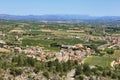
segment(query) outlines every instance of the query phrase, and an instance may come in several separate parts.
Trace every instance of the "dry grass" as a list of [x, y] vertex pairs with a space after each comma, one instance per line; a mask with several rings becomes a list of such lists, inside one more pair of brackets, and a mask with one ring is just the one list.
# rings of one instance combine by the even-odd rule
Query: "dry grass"
[[1, 48], [0, 47], [0, 52], [10, 53], [11, 51], [7, 49]]

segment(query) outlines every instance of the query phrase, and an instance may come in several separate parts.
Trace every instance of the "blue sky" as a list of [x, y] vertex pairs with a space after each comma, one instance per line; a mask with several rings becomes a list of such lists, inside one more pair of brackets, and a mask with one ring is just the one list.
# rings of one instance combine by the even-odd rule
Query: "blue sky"
[[22, 15], [37, 15], [54, 14], [74, 14], [83, 15], [100, 16], [120, 16], [120, 0], [0, 0], [0, 14], [5, 14]]

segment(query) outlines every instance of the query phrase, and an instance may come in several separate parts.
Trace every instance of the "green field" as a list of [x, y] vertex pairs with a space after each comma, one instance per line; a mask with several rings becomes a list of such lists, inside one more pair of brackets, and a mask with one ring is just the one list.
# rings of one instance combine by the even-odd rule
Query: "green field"
[[116, 50], [114, 54], [112, 55], [107, 55], [107, 54], [103, 56], [90, 56], [86, 58], [84, 62], [89, 64], [92, 65], [98, 65], [104, 67], [110, 67], [111, 62], [114, 60], [115, 60], [120, 57], [120, 50]]
[[66, 45], [71, 45], [83, 43], [85, 41], [79, 40], [75, 39], [77, 40], [73, 39], [46, 39], [44, 40], [40, 38], [38, 39], [39, 38], [35, 39], [36, 38], [32, 39], [24, 39], [22, 42], [22, 46], [24, 46], [25, 48], [26, 45], [31, 46], [39, 46], [43, 47], [47, 50], [52, 50], [56, 51], [57, 50], [58, 52], [59, 48], [55, 47], [51, 47], [50, 44], [53, 43], [57, 43], [61, 45], [63, 44]]

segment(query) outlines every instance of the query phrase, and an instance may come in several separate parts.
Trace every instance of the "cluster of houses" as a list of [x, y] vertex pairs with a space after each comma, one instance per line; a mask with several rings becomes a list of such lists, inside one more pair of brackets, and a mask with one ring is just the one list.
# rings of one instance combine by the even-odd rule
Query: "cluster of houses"
[[[88, 47], [86, 47], [81, 44], [77, 44], [75, 45], [59, 45], [61, 46], [57, 45], [60, 47], [60, 51], [57, 52], [53, 51], [46, 51], [42, 48], [44, 47], [34, 46], [28, 46], [24, 49], [22, 49], [19, 47], [13, 47], [11, 50], [11, 52], [19, 53], [23, 53], [27, 55], [28, 57], [32, 57], [37, 59], [38, 60], [45, 61], [58, 59], [59, 61], [66, 62], [68, 60], [83, 60], [87, 55], [91, 55], [95, 53], [95, 51]], [[99, 51], [100, 50], [104, 50], [106, 48], [113, 48], [120, 47], [120, 38], [119, 36], [115, 37], [117, 36], [111, 37], [113, 36], [106, 36], [108, 37], [100, 38], [95, 38], [95, 40], [104, 40], [108, 43], [103, 45], [98, 46]], [[8, 50], [10, 50], [10, 47], [6, 45], [6, 42], [1, 40], [0, 41], [0, 48]], [[56, 45], [55, 43], [54, 45]]]
[[119, 49], [120, 47], [120, 36], [116, 36], [112, 37], [113, 36], [107, 36], [106, 38], [105, 36], [105, 41], [107, 41], [107, 44], [102, 45], [98, 46], [99, 51], [100, 50], [105, 50], [103, 49], [108, 48]]
[[[61, 45], [61, 47], [60, 51], [54, 52], [56, 51], [46, 51], [42, 48], [44, 47], [34, 46], [28, 46], [24, 49], [22, 49], [19, 47], [13, 47], [11, 51], [12, 52], [18, 53], [25, 54], [29, 57], [36, 58], [38, 60], [45, 61], [58, 59], [60, 62], [66, 62], [68, 60], [80, 60], [84, 59], [87, 55], [90, 55], [94, 53], [94, 51], [92, 49], [85, 47], [81, 44], [78, 44], [74, 45]], [[0, 41], [0, 48], [2, 48], [8, 50], [11, 48], [7, 47], [6, 43], [4, 41]]]
[[88, 48], [85, 49], [84, 47], [80, 47], [77, 49], [72, 48], [74, 49], [70, 48], [72, 49], [61, 49], [58, 53], [57, 51], [56, 58], [60, 61], [66, 62], [68, 60], [80, 60], [80, 61], [84, 59], [87, 55], [91, 55], [95, 53], [94, 52], [92, 49]]
[[43, 47], [35, 46], [37, 47], [28, 47], [25, 49], [21, 51], [24, 53], [29, 57], [36, 58], [37, 60], [46, 61], [58, 59], [60, 62], [66, 62], [68, 60], [80, 60], [84, 59], [87, 55], [90, 55], [94, 53], [94, 51], [93, 50], [89, 48], [85, 48], [82, 44], [78, 44], [73, 46], [71, 45], [62, 45], [62, 46], [61, 50], [57, 52], [53, 51], [48, 51], [50, 52], [43, 50]]
[[10, 46], [7, 46], [5, 41], [1, 40], [0, 41], [0, 52], [10, 53], [9, 52], [11, 51], [9, 47]]

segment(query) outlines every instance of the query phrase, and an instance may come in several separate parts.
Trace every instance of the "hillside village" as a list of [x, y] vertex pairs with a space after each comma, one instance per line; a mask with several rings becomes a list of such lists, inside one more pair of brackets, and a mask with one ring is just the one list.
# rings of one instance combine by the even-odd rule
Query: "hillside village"
[[[81, 78], [81, 76], [85, 78], [87, 80], [92, 77], [95, 80], [97, 80], [97, 74], [103, 75], [102, 77], [98, 77], [98, 80], [100, 80], [100, 78], [104, 79], [105, 78], [106, 79], [103, 72], [104, 72], [107, 67], [110, 67], [109, 71], [112, 71], [111, 76], [113, 75], [114, 70], [120, 63], [120, 57], [119, 53], [120, 47], [120, 35], [115, 33], [111, 34], [110, 32], [106, 32], [106, 34], [104, 34], [102, 28], [98, 26], [98, 29], [91, 24], [94, 27], [92, 27], [87, 24], [83, 27], [80, 27], [84, 25], [80, 24], [75, 24], [55, 23], [57, 24], [51, 23], [35, 23], [19, 22], [13, 23], [11, 22], [9, 26], [5, 24], [1, 24], [0, 27], [0, 52], [1, 66], [1, 71], [5, 73], [4, 74], [2, 73], [1, 72], [2, 76], [0, 76], [6, 80], [9, 78], [17, 80], [21, 80], [32, 79], [39, 80], [40, 76], [43, 80], [54, 80], [54, 78], [60, 80], [64, 80]], [[87, 64], [87, 68], [91, 69], [86, 72], [81, 72], [84, 74], [80, 74], [80, 72], [76, 72], [83, 70], [86, 66]], [[95, 72], [93, 73], [92, 69], [97, 69], [100, 73]], [[1, 56], [5, 56], [8, 58], [2, 58]], [[103, 71], [99, 70], [100, 68], [98, 67], [101, 67]], [[109, 77], [108, 72], [105, 72]], [[3, 65], [7, 67], [4, 69]], [[96, 76], [92, 76], [91, 73], [95, 75]], [[72, 74], [72, 77], [70, 77], [70, 74]], [[56, 77], [53, 75], [57, 75]], [[76, 70], [79, 69], [81, 70]], [[31, 71], [30, 73], [28, 72]]]
[[[27, 46], [23, 49], [19, 46], [15, 44], [11, 45], [8, 44], [3, 40], [1, 38], [0, 43], [0, 52], [10, 53], [12, 52], [16, 53], [25, 54], [29, 57], [36, 58], [38, 60], [43, 61], [47, 61], [46, 57], [50, 56], [49, 57], [49, 60], [53, 60], [57, 59], [61, 62], [62, 60], [62, 62], [66, 62], [68, 60], [77, 60], [81, 61], [87, 56], [89, 56], [95, 54], [95, 51], [89, 46], [92, 44], [83, 44], [67, 45], [61, 45], [59, 46], [60, 50], [58, 51], [48, 51], [43, 48], [45, 47], [39, 46]], [[106, 48], [110, 48], [119, 49], [120, 45], [120, 39], [119, 34], [117, 35], [102, 37], [95, 37], [91, 36], [87, 37], [80, 37], [87, 42], [94, 41], [105, 41], [106, 43], [102, 45], [100, 45], [96, 48], [101, 51], [102, 51], [106, 49]], [[25, 31], [21, 30], [11, 30], [10, 33], [20, 34], [21, 33], [25, 33]], [[0, 35], [0, 36], [5, 37], [5, 35], [8, 35], [1, 32]], [[22, 43], [22, 38], [18, 38], [16, 39]], [[72, 33], [79, 33], [77, 30], [77, 32], [72, 30], [71, 34]], [[46, 32], [46, 30], [41, 30], [44, 31]], [[70, 29], [69, 33], [71, 31]], [[84, 32], [83, 30], [82, 32]], [[81, 31], [80, 32], [81, 34]]]

